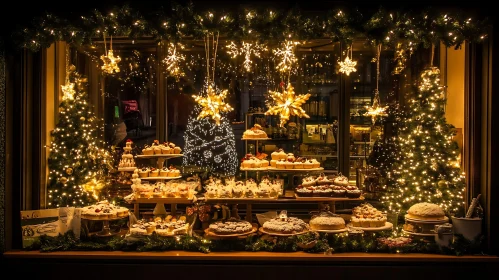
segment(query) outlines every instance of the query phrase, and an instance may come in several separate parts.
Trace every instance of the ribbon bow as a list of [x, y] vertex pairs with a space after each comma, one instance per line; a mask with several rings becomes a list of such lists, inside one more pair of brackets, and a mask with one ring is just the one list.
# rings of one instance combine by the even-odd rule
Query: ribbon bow
[[209, 217], [209, 213], [211, 210], [211, 206], [209, 205], [205, 205], [197, 206], [198, 205], [191, 207], [187, 207], [186, 210], [187, 215], [190, 216], [196, 213], [197, 213], [200, 220], [200, 221], [204, 222], [209, 220], [210, 216]]

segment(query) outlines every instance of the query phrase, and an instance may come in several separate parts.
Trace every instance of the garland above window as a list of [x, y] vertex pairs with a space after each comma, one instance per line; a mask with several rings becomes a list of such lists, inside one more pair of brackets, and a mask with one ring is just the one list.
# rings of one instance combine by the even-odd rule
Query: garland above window
[[285, 40], [301, 41], [311, 39], [328, 38], [336, 42], [343, 42], [350, 45], [354, 38], [365, 38], [376, 44], [395, 46], [401, 40], [408, 41], [411, 48], [422, 46], [428, 48], [434, 43], [440, 42], [449, 47], [453, 46], [457, 48], [465, 41], [478, 42], [485, 38], [488, 29], [487, 19], [473, 19], [462, 14], [440, 13], [436, 11], [410, 13], [392, 12], [382, 9], [371, 15], [363, 15], [357, 11], [334, 10], [321, 14], [310, 15], [296, 8], [288, 11], [268, 10], [252, 10], [246, 9], [238, 13], [215, 11], [196, 12], [192, 4], [186, 5], [172, 4], [172, 8], [145, 15], [127, 5], [113, 9], [105, 14], [97, 10], [89, 15], [82, 15], [78, 20], [71, 20], [50, 14], [34, 20], [31, 27], [26, 27], [16, 32], [15, 37], [19, 46], [35, 51], [49, 47], [54, 41], [64, 41], [76, 45], [91, 45], [94, 39], [101, 38], [103, 33], [116, 37], [138, 38], [151, 37], [159, 41], [179, 42], [184, 38], [202, 39], [206, 33], [218, 33], [222, 36], [239, 42], [254, 40], [262, 42], [271, 40], [281, 42]]

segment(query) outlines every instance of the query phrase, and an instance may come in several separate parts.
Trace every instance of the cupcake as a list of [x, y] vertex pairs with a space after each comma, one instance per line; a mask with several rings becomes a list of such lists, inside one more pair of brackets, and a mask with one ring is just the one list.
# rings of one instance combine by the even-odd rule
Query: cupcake
[[295, 189], [295, 191], [298, 196], [302, 196], [309, 197], [313, 196], [313, 188], [311, 187], [303, 187], [303, 186]]
[[278, 162], [277, 160], [276, 167], [278, 169], [286, 169], [285, 163], [288, 163], [284, 160], [279, 160]]
[[168, 177], [169, 169], [167, 167], [163, 167], [159, 172], [159, 176], [162, 177]]
[[333, 181], [334, 185], [341, 186], [348, 186], [349, 184], [349, 182], [347, 177], [340, 174], [340, 175], [335, 178], [334, 179]]
[[260, 161], [260, 167], [261, 167], [265, 168], [269, 166], [269, 161], [264, 159]]
[[154, 153], [154, 152], [153, 148], [148, 145], [146, 145], [142, 150], [142, 154], [145, 155], [153, 155]]
[[293, 169], [294, 167], [294, 163], [289, 161], [287, 161], [284, 163], [285, 169]]
[[359, 190], [347, 190], [346, 192], [346, 196], [349, 198], [358, 198], [360, 197], [362, 192]]
[[366, 227], [366, 228], [370, 227], [370, 219], [360, 218], [360, 221], [361, 227]]
[[311, 168], [319, 168], [320, 166], [320, 162], [319, 162], [315, 159], [311, 159], [312, 164], [313, 162], [313, 167]]
[[176, 146], [173, 150], [174, 150], [173, 153], [176, 154], [180, 154], [182, 150], [180, 147]]
[[291, 162], [294, 162], [296, 159], [293, 153], [288, 153], [286, 159]]
[[156, 227], [156, 223], [154, 222], [149, 222], [144, 224], [145, 228], [146, 228], [147, 234], [151, 234], [155, 231]]
[[360, 227], [361, 226], [360, 219], [356, 217], [352, 217], [351, 220], [351, 222], [352, 226], [356, 227]]
[[276, 168], [277, 160], [272, 159], [270, 162], [270, 165], [272, 168]]
[[150, 177], [158, 177], [159, 175], [159, 171], [160, 173], [159, 169], [153, 168], [151, 168], [149, 174]]
[[307, 177], [303, 179], [302, 184], [305, 187], [314, 186], [318, 183], [317, 182], [315, 178], [310, 176], [311, 177]]
[[171, 152], [171, 150], [169, 146], [164, 146], [163, 144], [162, 150], [162, 154], [170, 154]]
[[154, 146], [153, 149], [154, 154], [162, 154], [162, 147], [158, 145], [156, 146]]
[[272, 153], [271, 154], [271, 159], [276, 161], [280, 159], [280, 157], [279, 150], [277, 150]]
[[287, 160], [287, 155], [281, 148], [278, 154], [280, 160]]
[[176, 169], [172, 170], [174, 171], [171, 171], [170, 175], [174, 175], [172, 176], [170, 177], [180, 177], [181, 175], [180, 170]]
[[313, 164], [312, 160], [308, 160], [304, 162], [304, 168], [307, 169], [312, 169], [314, 166], [314, 162]]
[[139, 171], [139, 177], [141, 178], [145, 178], [149, 176], [149, 174], [150, 170], [146, 167], [142, 168]]
[[332, 196], [335, 197], [345, 197], [346, 191], [347, 190], [332, 190]]
[[304, 167], [304, 166], [303, 162], [299, 161], [295, 161], [294, 164], [294, 169], [303, 169]]

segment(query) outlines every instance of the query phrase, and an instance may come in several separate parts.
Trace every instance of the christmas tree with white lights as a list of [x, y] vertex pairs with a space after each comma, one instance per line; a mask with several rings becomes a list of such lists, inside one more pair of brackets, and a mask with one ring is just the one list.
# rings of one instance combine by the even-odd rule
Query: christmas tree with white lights
[[453, 139], [455, 132], [454, 127], [446, 122], [444, 107], [446, 102], [443, 88], [440, 84], [440, 72], [438, 68], [432, 67], [423, 71], [420, 76], [418, 92], [408, 102], [408, 110], [402, 124], [399, 128], [398, 143], [400, 151], [400, 160], [393, 169], [394, 184], [387, 187], [387, 193], [383, 196], [382, 201], [389, 210], [404, 212], [412, 205], [421, 202], [426, 202], [438, 204], [448, 213], [454, 213], [461, 210], [463, 206], [464, 178], [460, 166], [458, 145]]
[[103, 148], [104, 146], [101, 136], [103, 131], [101, 123], [95, 116], [87, 100], [87, 80], [75, 71], [75, 66], [70, 66], [66, 83], [62, 88], [64, 94], [63, 99], [59, 106], [59, 118], [56, 127], [52, 132], [52, 142], [48, 145], [50, 152], [48, 163], [49, 170], [48, 191], [48, 207], [76, 207], [86, 205], [98, 199], [98, 194], [106, 185], [104, 178], [112, 168], [113, 161], [109, 152]]
[[206, 117], [200, 118], [198, 117], [201, 110], [201, 106], [196, 105], [188, 120], [188, 122], [184, 137], [185, 144], [184, 149], [183, 164], [184, 168], [193, 167], [200, 168], [214, 175], [223, 176], [233, 176], [236, 174], [239, 164], [236, 148], [235, 138], [232, 127], [228, 119], [222, 113], [219, 125], [212, 118]]

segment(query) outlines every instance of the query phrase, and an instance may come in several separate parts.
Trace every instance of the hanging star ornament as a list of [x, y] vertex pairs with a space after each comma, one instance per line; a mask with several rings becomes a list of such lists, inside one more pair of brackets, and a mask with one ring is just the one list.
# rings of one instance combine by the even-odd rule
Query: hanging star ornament
[[286, 40], [283, 44], [283, 48], [278, 48], [273, 51], [275, 55], [279, 60], [279, 62], [276, 66], [276, 69], [284, 73], [290, 72], [292, 70], [293, 66], [298, 60], [294, 52], [295, 48], [299, 43], [300, 42]]
[[[185, 74], [182, 70], [179, 64], [185, 61], [185, 56], [178, 51], [177, 49], [177, 45], [170, 43], [166, 57], [163, 59], [163, 63], [164, 63], [166, 67], [166, 71], [169, 75], [173, 77], [178, 81], [181, 77], [185, 76]], [[180, 49], [184, 49], [184, 45], [178, 44]]]
[[378, 90], [375, 90], [375, 93], [372, 106], [366, 106], [367, 112], [363, 115], [366, 116], [370, 116], [372, 120], [373, 125], [375, 124], [377, 116], [378, 117], [387, 116], [386, 109], [387, 111], [388, 106], [381, 106], [381, 104]]
[[244, 56], [244, 60], [243, 65], [244, 69], [249, 72], [252, 68], [253, 62], [251, 58], [253, 56], [260, 59], [262, 52], [267, 51], [267, 47], [261, 44], [257, 43], [249, 43], [243, 41], [241, 47], [232, 42], [227, 46], [227, 53], [233, 58], [240, 56]]
[[280, 126], [283, 127], [289, 120], [290, 116], [293, 115], [300, 117], [307, 118], [311, 117], [301, 107], [309, 98], [311, 95], [310, 93], [299, 95], [295, 94], [293, 86], [288, 82], [287, 88], [282, 92], [272, 91], [268, 91], [271, 97], [275, 103], [275, 105], [270, 107], [268, 111], [264, 114], [269, 115], [280, 115]]
[[61, 85], [61, 87], [63, 94], [63, 100], [74, 100], [75, 93], [75, 83], [74, 83], [67, 81], [65, 85]]
[[220, 113], [232, 111], [234, 109], [223, 101], [228, 94], [228, 90], [224, 90], [219, 94], [213, 89], [212, 85], [209, 85], [206, 93], [206, 97], [199, 95], [193, 95], [193, 97], [198, 104], [202, 107], [202, 109], [197, 118], [198, 119], [206, 118], [207, 117], [211, 117], [215, 121], [216, 125], [220, 125], [220, 121], [222, 117]]
[[101, 68], [104, 72], [110, 74], [119, 73], [120, 71], [118, 64], [121, 60], [122, 59], [118, 56], [115, 57], [111, 48], [109, 51], [108, 49], [107, 55], [101, 55], [101, 57], [100, 57], [103, 62], [103, 64]]
[[356, 68], [357, 62], [350, 59], [350, 58], [347, 54], [347, 56], [344, 61], [342, 61], [338, 62], [340, 66], [339, 72], [346, 74], [348, 76], [349, 76], [351, 72], [355, 72], [357, 71]]

